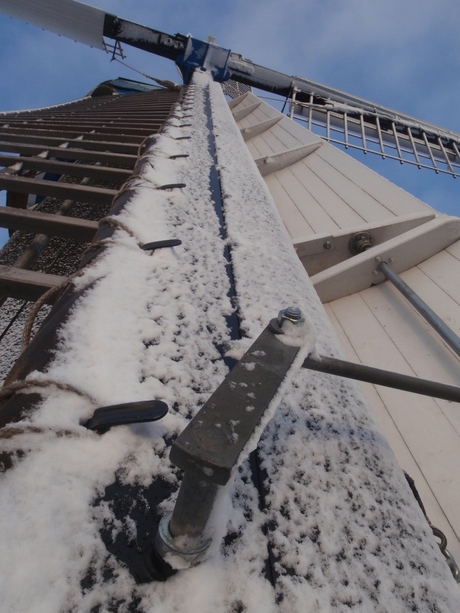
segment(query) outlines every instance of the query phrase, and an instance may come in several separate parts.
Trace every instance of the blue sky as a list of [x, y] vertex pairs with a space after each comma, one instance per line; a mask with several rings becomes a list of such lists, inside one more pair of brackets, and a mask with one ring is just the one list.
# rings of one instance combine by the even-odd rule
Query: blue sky
[[[130, 20], [173, 34], [178, 32], [204, 38], [213, 33], [217, 44], [242, 54], [255, 62], [288, 74], [304, 76], [455, 131], [460, 133], [460, 113], [458, 107], [460, 84], [460, 4], [454, 0], [304, 0], [300, 2], [291, 0], [175, 1], [157, 0], [91, 0], [92, 5]], [[31, 108], [59, 103], [80, 97], [101, 81], [119, 76], [143, 80], [139, 75], [111, 60], [105, 53], [0, 15], [1, 46], [0, 51], [0, 110]], [[358, 158], [442, 212], [460, 216], [460, 180], [368, 155], [357, 153]], [[125, 46], [127, 63], [152, 76], [179, 81], [177, 70], [170, 61]]]

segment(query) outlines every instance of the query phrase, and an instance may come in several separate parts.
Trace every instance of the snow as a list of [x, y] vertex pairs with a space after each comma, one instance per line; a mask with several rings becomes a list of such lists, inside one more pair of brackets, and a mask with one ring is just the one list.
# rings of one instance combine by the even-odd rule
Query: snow
[[[155, 476], [175, 488], [180, 476], [168, 460], [168, 445], [221, 382], [227, 371], [220, 354], [242, 355], [280, 309], [297, 304], [307, 316], [298, 359], [314, 348], [326, 355], [340, 355], [340, 349], [320, 303], [293, 248], [269, 194], [227, 108], [220, 87], [205, 74], [196, 74], [190, 92], [192, 127], [180, 127], [183, 110], [179, 109], [146, 153], [128, 203], [118, 217], [132, 232], [117, 229], [103, 254], [75, 282], [78, 290], [85, 290], [60, 333], [59, 349], [45, 372], [30, 376], [74, 385], [82, 395], [49, 387], [36, 410], [22, 421], [23, 433], [2, 442], [5, 451], [18, 451], [13, 468], [1, 476], [1, 508], [0, 601], [5, 612], [113, 611], [127, 611], [129, 603], [137, 599], [136, 610], [161, 612], [186, 611], [191, 613], [337, 611], [457, 611], [458, 589], [405, 482], [404, 477], [354, 383], [294, 368], [258, 432], [262, 494], [255, 486], [250, 464], [243, 458], [232, 483], [222, 489], [210, 523], [214, 536], [210, 558], [200, 566], [180, 572], [165, 582], [137, 586], [125, 567], [108, 553], [99, 532], [106, 521], [116, 530], [124, 529], [107, 504], [91, 504], [117, 476], [122, 483], [149, 485]], [[100, 437], [81, 426], [95, 410], [87, 395], [97, 399], [97, 406], [156, 398], [168, 402], [171, 411], [161, 422], [114, 428]], [[244, 337], [233, 342], [224, 317], [233, 311], [219, 222], [213, 207], [208, 178], [212, 160], [208, 152], [206, 119], [202, 109], [210, 95], [227, 233], [237, 294], [237, 311]], [[138, 245], [170, 238], [182, 239], [182, 246], [145, 253]], [[275, 589], [264, 576], [269, 549], [274, 563]], [[80, 584], [90, 566], [97, 581], [83, 591]], [[187, 187], [164, 192], [156, 187], [182, 181]], [[163, 514], [173, 510], [174, 494], [160, 505]], [[110, 581], [102, 577], [107, 565], [113, 572]], [[190, 157], [171, 160], [169, 156], [189, 152]], [[190, 134], [191, 140], [174, 140]], [[224, 534], [232, 537], [223, 545]]]

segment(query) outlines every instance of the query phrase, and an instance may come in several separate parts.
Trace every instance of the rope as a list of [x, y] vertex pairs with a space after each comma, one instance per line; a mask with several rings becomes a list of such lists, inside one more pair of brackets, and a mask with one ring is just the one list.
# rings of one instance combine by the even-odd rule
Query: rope
[[68, 383], [63, 383], [49, 379], [28, 379], [23, 381], [19, 381], [3, 387], [0, 391], [0, 401], [2, 401], [10, 398], [19, 392], [33, 388], [45, 388], [53, 385], [59, 389], [65, 391], [69, 391], [86, 398], [94, 405], [98, 404], [95, 398], [89, 394]]
[[47, 432], [51, 432], [59, 437], [66, 436], [75, 436], [75, 432], [68, 430], [54, 430], [50, 428], [46, 429], [34, 426], [24, 426], [20, 427], [7, 427], [0, 429], [0, 439], [10, 439], [18, 435], [31, 433], [36, 434], [41, 434]]
[[66, 278], [58, 285], [51, 288], [40, 297], [35, 303], [26, 320], [21, 341], [21, 351], [23, 351], [30, 343], [31, 332], [37, 315], [44, 304], [50, 301], [50, 299], [72, 282], [74, 278], [82, 274], [80, 270]]

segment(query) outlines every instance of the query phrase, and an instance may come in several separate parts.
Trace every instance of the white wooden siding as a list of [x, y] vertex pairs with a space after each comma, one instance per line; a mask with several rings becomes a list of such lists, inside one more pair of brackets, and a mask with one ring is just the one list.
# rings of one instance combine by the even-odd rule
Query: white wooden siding
[[[448, 534], [449, 548], [456, 558], [460, 557], [460, 405], [387, 388], [364, 384], [363, 388], [370, 404], [401, 466], [415, 478], [431, 520]], [[454, 385], [460, 384], [460, 360], [388, 281], [361, 292], [329, 303], [326, 308], [349, 359], [370, 365]], [[400, 276], [423, 298], [456, 333], [460, 335], [460, 291], [455, 279], [460, 278], [460, 242]]]
[[[314, 152], [290, 167], [267, 176], [265, 180], [288, 231], [293, 239], [306, 238], [318, 234], [357, 228], [366, 223], [378, 223], [411, 214], [433, 212], [430, 207], [375, 173], [327, 142]], [[362, 384], [365, 395], [401, 466], [414, 478], [431, 521], [446, 533], [451, 553], [460, 561], [460, 405], [370, 384]], [[388, 281], [366, 290], [329, 303], [325, 307], [349, 360], [455, 385], [460, 385], [460, 360]], [[460, 336], [460, 240], [441, 252], [400, 275]], [[315, 141], [319, 138], [284, 116], [274, 127], [245, 142], [255, 159]], [[238, 123], [241, 129], [276, 116], [278, 112], [263, 102], [258, 108]], [[234, 109], [253, 104], [258, 99], [250, 93]]]
[[[362, 223], [375, 223], [395, 216], [433, 210], [428, 206], [328, 143], [323, 142], [321, 147], [303, 160], [286, 169], [265, 177], [269, 189], [279, 209], [285, 225], [293, 238], [306, 237], [308, 233], [319, 233], [354, 227]], [[284, 115], [281, 121], [263, 133], [247, 141], [247, 145], [254, 159], [321, 140], [318, 137]], [[241, 130], [279, 115], [278, 111], [263, 102], [254, 111], [237, 123]], [[233, 112], [253, 105], [258, 98], [251, 93], [233, 106]]]

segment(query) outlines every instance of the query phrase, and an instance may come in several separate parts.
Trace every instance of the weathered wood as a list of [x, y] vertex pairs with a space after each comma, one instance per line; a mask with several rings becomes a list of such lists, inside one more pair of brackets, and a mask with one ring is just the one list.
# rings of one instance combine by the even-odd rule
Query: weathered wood
[[13, 152], [25, 155], [37, 155], [42, 152], [47, 151], [49, 155], [60, 159], [79, 160], [99, 162], [106, 164], [115, 164], [132, 168], [137, 160], [137, 155], [108, 152], [101, 152], [69, 147], [64, 148], [58, 147], [50, 147], [38, 145], [32, 145], [24, 143], [16, 143], [0, 141], [0, 149], [5, 152]]
[[127, 169], [107, 168], [107, 167], [84, 164], [55, 161], [40, 157], [21, 157], [5, 154], [0, 154], [0, 166], [7, 167], [17, 163], [22, 163], [24, 169], [73, 176], [85, 177], [116, 181], [119, 180], [125, 180], [130, 177], [131, 171]]
[[52, 236], [60, 236], [86, 242], [90, 242], [93, 238], [98, 228], [98, 223], [94, 221], [70, 217], [27, 210], [18, 209], [9, 207], [0, 207], [0, 226], [14, 230], [21, 230], [29, 232], [40, 233]]
[[52, 181], [47, 181], [36, 179], [32, 179], [24, 177], [0, 175], [0, 189], [10, 190], [14, 192], [35, 194], [44, 196], [48, 196], [67, 199], [72, 199], [84, 202], [94, 202], [100, 204], [110, 204], [117, 192], [116, 190]]
[[13, 298], [32, 301], [36, 301], [41, 296], [50, 289], [60, 284], [64, 281], [65, 277], [26, 270], [18, 268], [0, 265], [0, 294], [6, 295]]
[[3, 133], [1, 136], [2, 141], [17, 143], [40, 144], [44, 150], [49, 146], [58, 146], [67, 143], [71, 146], [77, 147], [83, 149], [91, 149], [97, 151], [110, 151], [120, 153], [125, 153], [136, 154], [138, 149], [138, 144], [133, 144], [114, 141], [99, 141], [88, 139], [84, 140], [61, 137], [39, 136], [15, 134], [7, 134]]

